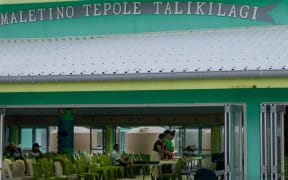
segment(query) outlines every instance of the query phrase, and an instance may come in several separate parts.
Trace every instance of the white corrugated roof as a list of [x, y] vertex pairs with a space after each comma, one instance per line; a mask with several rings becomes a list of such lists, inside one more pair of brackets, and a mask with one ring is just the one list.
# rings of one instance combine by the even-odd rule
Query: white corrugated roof
[[248, 75], [252, 72], [268, 73], [272, 74], [277, 71], [277, 75], [286, 74], [286, 68], [288, 68], [288, 26], [272, 26], [268, 27], [262, 27], [229, 29], [187, 31], [152, 33], [80, 37], [49, 38], [41, 39], [4, 39], [0, 40], [0, 80], [15, 79], [20, 81], [26, 78], [44, 80], [65, 77], [71, 78], [76, 77], [81, 80], [86, 80], [101, 79], [105, 77], [120, 79], [130, 77], [150, 78], [157, 77], [172, 78], [182, 74], [183, 76], [192, 77], [200, 73], [202, 77], [209, 76], [213, 77], [215, 73], [219, 75], [229, 76], [234, 72]]

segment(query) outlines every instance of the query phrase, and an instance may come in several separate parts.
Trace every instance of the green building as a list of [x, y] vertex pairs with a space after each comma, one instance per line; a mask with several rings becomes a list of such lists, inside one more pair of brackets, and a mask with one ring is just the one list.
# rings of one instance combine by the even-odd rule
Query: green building
[[[2, 151], [9, 142], [21, 143], [24, 138], [25, 130], [29, 131], [34, 128], [29, 135], [31, 143], [39, 141], [37, 134], [46, 133], [46, 126], [58, 126], [59, 136], [63, 135], [60, 152], [73, 152], [73, 127], [77, 125], [103, 130], [103, 151], [111, 151], [113, 143], [118, 141], [115, 135], [115, 126], [163, 126], [179, 129], [179, 133], [189, 127], [211, 128], [211, 152], [225, 152], [225, 179], [271, 180], [270, 179], [285, 179], [285, 158], [288, 152], [286, 107], [288, 100], [287, 58], [288, 40], [288, 0], [242, 1], [221, 0], [201, 1], [101, 1], [32, 2], [17, 2], [13, 3], [4, 0], [0, 6], [0, 91]], [[182, 147], [188, 144], [180, 143]]]

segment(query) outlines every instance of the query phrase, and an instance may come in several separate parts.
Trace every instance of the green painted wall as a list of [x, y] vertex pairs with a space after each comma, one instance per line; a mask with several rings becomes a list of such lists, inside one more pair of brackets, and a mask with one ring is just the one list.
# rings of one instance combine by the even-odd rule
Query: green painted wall
[[246, 89], [213, 89], [181, 90], [166, 90], [126, 91], [100, 91], [90, 92], [92, 91], [84, 92], [38, 92], [0, 93], [0, 105], [35, 105], [40, 104], [44, 105], [55, 104], [143, 104], [150, 103], [148, 104], [167, 103], [217, 103], [240, 102], [245, 102], [253, 100], [257, 100], [259, 102], [273, 101], [274, 102], [288, 102], [288, 88], [276, 88], [250, 89]]
[[[117, 91], [77, 92], [53, 92], [47, 93], [43, 92], [39, 93], [0, 93], [0, 105], [42, 105], [73, 104], [154, 104], [177, 103], [246, 103], [247, 107], [247, 175], [248, 179], [252, 179], [255, 180], [260, 179], [260, 135], [259, 125], [260, 113], [259, 106], [261, 102], [288, 102], [288, 88], [275, 88], [273, 89], [267, 88], [265, 89], [233, 89], [187, 90], [176, 90], [142, 91]], [[110, 135], [106, 138], [110, 139]]]

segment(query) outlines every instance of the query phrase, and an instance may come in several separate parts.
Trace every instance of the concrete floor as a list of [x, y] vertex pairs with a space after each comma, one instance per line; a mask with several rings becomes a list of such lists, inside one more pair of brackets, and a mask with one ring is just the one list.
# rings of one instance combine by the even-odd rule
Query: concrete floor
[[[134, 178], [122, 178], [118, 180], [143, 180], [143, 176], [141, 175], [139, 175]], [[189, 178], [185, 177], [187, 176], [182, 176], [182, 180], [194, 180], [194, 178], [193, 177]], [[151, 177], [147, 175], [147, 176], [144, 177], [144, 180], [151, 180], [152, 178]]]

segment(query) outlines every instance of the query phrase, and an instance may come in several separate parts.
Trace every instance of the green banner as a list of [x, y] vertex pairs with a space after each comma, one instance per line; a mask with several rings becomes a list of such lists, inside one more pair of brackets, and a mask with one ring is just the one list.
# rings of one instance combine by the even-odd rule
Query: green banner
[[90, 1], [53, 3], [32, 4], [18, 5], [4, 5], [0, 6], [0, 38], [44, 37], [74, 36], [129, 33], [186, 30], [200, 29], [221, 28], [246, 27], [253, 26], [281, 25], [288, 23], [288, 19], [287, 0], [279, 1], [270, 0], [258, 1], [253, 1], [156, 1], [149, 1], [99, 2]]

